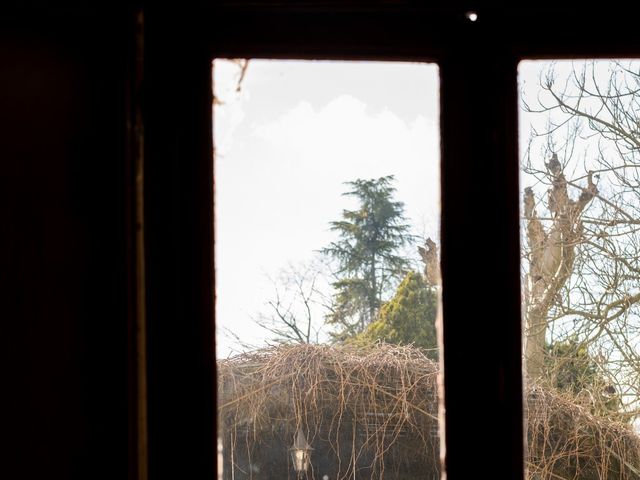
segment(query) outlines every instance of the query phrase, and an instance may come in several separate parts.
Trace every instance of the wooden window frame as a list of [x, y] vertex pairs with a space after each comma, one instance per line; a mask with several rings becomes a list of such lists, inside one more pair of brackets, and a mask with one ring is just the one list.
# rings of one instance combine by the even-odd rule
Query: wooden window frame
[[421, 61], [438, 63], [441, 81], [442, 273], [443, 278], [446, 470], [449, 480], [472, 478], [487, 472], [495, 479], [518, 479], [524, 476], [520, 303], [519, 190], [517, 64], [523, 58], [640, 56], [640, 42], [633, 26], [636, 11], [592, 11], [555, 6], [482, 7], [490, 2], [476, 2], [477, 22], [467, 20], [468, 5], [462, 2], [422, 4], [415, 1], [242, 1], [187, 8], [145, 9], [143, 107], [144, 127], [146, 268], [149, 478], [215, 478], [215, 388], [214, 335], [213, 194], [211, 60], [219, 57]]

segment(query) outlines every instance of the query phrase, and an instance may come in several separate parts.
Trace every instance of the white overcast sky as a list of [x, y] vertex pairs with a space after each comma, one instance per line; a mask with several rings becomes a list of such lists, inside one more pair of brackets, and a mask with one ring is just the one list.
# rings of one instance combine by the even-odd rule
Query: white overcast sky
[[[271, 336], [256, 325], [253, 319], [261, 312], [267, 312], [266, 302], [274, 297], [272, 279], [285, 267], [311, 261], [320, 249], [335, 238], [328, 228], [329, 222], [340, 218], [341, 210], [356, 206], [342, 195], [347, 181], [391, 175], [396, 177], [397, 199], [405, 203], [406, 215], [416, 234], [438, 238], [439, 209], [439, 84], [437, 66], [430, 64], [401, 63], [281, 61], [250, 60], [238, 92], [239, 64], [218, 59], [214, 67], [214, 91], [218, 100], [214, 112], [216, 203], [216, 292], [217, 356], [222, 359], [242, 349], [225, 331], [230, 331], [248, 345], [261, 346]], [[521, 94], [534, 106], [540, 94], [540, 80], [551, 64], [547, 61], [524, 61], [520, 63], [518, 80]], [[545, 114], [524, 113], [521, 109], [519, 121], [520, 157], [524, 157], [531, 129], [544, 130], [547, 120]], [[552, 66], [559, 78], [566, 78], [580, 61], [555, 61]], [[530, 151], [540, 168], [546, 154], [544, 145], [539, 142]], [[606, 61], [597, 63], [597, 76], [606, 80], [611, 73]], [[521, 187], [547, 188], [536, 184], [534, 177], [522, 176]], [[573, 168], [589, 168], [579, 158]], [[580, 147], [588, 149], [593, 147], [586, 140]]]
[[[272, 279], [283, 268], [312, 260], [315, 252], [335, 238], [328, 228], [329, 221], [339, 219], [342, 209], [355, 206], [341, 195], [346, 189], [344, 182], [361, 178], [374, 178], [392, 174], [396, 176], [397, 199], [405, 202], [407, 216], [417, 235], [438, 237], [439, 205], [439, 86], [437, 65], [415, 63], [294, 61], [250, 60], [238, 92], [239, 64], [217, 59], [214, 68], [214, 90], [219, 103], [215, 106], [214, 123], [216, 190], [216, 308], [218, 357], [225, 357], [239, 349], [225, 331], [230, 330], [248, 344], [259, 346], [270, 335], [255, 325], [253, 319], [261, 312], [267, 312], [266, 302], [274, 297]], [[520, 92], [533, 104], [538, 94], [540, 76], [551, 64], [547, 61], [522, 61], [519, 67]], [[520, 113], [520, 136], [522, 157], [532, 126], [542, 130], [546, 122], [545, 115]], [[554, 69], [560, 77], [568, 74], [575, 65], [570, 61], [554, 61]], [[523, 177], [521, 187], [535, 186], [532, 178]], [[538, 162], [543, 162], [541, 151], [532, 151]]]
[[335, 238], [328, 228], [329, 221], [340, 219], [341, 210], [355, 206], [341, 195], [347, 187], [343, 183], [360, 178], [375, 178], [391, 174], [396, 176], [397, 199], [405, 203], [407, 216], [417, 234], [437, 237], [439, 208], [439, 186], [438, 71], [436, 65], [408, 63], [277, 61], [251, 60], [238, 93], [236, 89], [240, 68], [231, 61], [217, 60], [214, 67], [214, 90], [218, 101], [214, 113], [216, 196], [216, 308], [218, 357], [225, 357], [238, 350], [233, 340], [224, 331], [228, 329], [248, 343], [260, 346], [269, 335], [257, 327], [252, 319], [260, 312], [266, 312], [266, 301], [273, 297], [273, 287], [268, 277], [275, 277], [281, 268], [313, 259], [315, 252]]

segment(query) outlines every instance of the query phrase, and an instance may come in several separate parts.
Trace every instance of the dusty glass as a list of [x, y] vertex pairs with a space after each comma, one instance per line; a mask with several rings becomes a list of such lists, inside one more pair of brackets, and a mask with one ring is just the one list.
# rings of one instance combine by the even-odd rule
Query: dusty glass
[[640, 388], [640, 209], [640, 62], [627, 60], [569, 60], [565, 61], [528, 61], [520, 63], [519, 76], [521, 95], [520, 127], [521, 165], [521, 230], [524, 328], [523, 347], [526, 382], [525, 392], [528, 478], [635, 478], [640, 473], [640, 438], [638, 434], [638, 392]]
[[215, 60], [213, 67], [214, 100], [216, 309], [220, 461], [225, 479], [264, 478], [314, 478], [318, 479], [375, 478], [439, 478], [438, 391], [438, 347], [436, 323], [440, 299], [439, 248], [439, 169], [438, 70], [434, 65], [410, 63]]

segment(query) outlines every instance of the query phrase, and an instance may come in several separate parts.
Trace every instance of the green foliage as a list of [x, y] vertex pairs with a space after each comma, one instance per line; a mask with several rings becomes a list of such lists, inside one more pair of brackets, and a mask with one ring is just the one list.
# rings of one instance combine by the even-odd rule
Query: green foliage
[[404, 203], [392, 199], [395, 190], [393, 175], [367, 180], [360, 179], [345, 183], [351, 188], [344, 195], [356, 198], [360, 206], [355, 210], [343, 210], [341, 220], [330, 222], [331, 229], [339, 234], [339, 238], [321, 251], [337, 263], [336, 273], [337, 280], [333, 285], [337, 292], [335, 296], [333, 311], [327, 318], [328, 322], [338, 326], [337, 338], [344, 338], [361, 332], [376, 318], [384, 296], [392, 291], [409, 267], [409, 261], [398, 253], [399, 249], [413, 239], [404, 216]]
[[388, 343], [406, 345], [411, 344], [425, 350], [428, 356], [434, 360], [438, 359], [436, 330], [435, 323], [438, 305], [437, 292], [433, 289], [428, 287], [419, 273], [410, 271], [399, 286], [393, 298], [381, 308], [378, 319], [367, 327], [365, 331], [355, 337], [353, 341], [361, 344], [382, 341]]
[[545, 379], [558, 390], [570, 393], [575, 396], [588, 398], [592, 413], [609, 417], [619, 411], [621, 406], [620, 396], [613, 385], [602, 374], [597, 362], [590, 353], [586, 345], [575, 337], [562, 341], [558, 341], [546, 346], [545, 369]]
[[553, 386], [559, 390], [564, 391], [568, 391], [574, 394], [578, 394], [587, 387], [591, 387], [598, 379], [597, 366], [589, 354], [586, 346], [582, 344], [575, 338], [570, 338], [567, 340], [553, 343], [546, 346], [545, 370], [546, 376]]

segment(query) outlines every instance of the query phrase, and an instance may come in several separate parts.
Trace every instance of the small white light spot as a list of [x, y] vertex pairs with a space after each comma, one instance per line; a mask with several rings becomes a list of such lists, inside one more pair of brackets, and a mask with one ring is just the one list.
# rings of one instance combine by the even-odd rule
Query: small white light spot
[[466, 17], [469, 21], [474, 22], [476, 22], [478, 18], [478, 14], [475, 12], [471, 11], [466, 13]]

